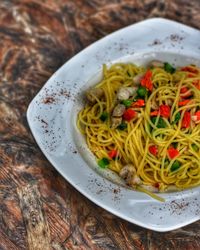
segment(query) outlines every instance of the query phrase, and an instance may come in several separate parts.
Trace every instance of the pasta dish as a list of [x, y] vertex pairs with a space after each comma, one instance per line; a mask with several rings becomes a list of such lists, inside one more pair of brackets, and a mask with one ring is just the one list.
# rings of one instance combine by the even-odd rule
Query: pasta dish
[[124, 64], [122, 63], [113, 64], [109, 69], [103, 64], [103, 79], [94, 87], [90, 89], [85, 93], [86, 103], [83, 109], [79, 112], [77, 120], [77, 125], [82, 134], [84, 134], [88, 146], [95, 156], [98, 164], [100, 168], [108, 168], [114, 171], [131, 187], [147, 193], [161, 192], [179, 190], [196, 186], [200, 184], [200, 68], [194, 65], [190, 65], [183, 67], [175, 68], [170, 64], [166, 62], [156, 61], [152, 61], [145, 67], [137, 66], [131, 63]]

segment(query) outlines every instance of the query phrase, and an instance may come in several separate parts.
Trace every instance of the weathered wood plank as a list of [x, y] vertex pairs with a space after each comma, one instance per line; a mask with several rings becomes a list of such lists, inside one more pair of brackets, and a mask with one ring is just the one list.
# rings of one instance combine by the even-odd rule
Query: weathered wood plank
[[19, 187], [17, 191], [19, 196], [20, 204], [27, 233], [28, 248], [31, 250], [49, 250], [51, 249], [50, 238], [50, 233], [48, 224], [43, 211], [42, 203], [37, 185], [29, 185], [25, 186]]
[[8, 239], [7, 235], [5, 235], [0, 229], [0, 249], [3, 250], [9, 250], [7, 249], [12, 250], [19, 250], [19, 249], [12, 241]]

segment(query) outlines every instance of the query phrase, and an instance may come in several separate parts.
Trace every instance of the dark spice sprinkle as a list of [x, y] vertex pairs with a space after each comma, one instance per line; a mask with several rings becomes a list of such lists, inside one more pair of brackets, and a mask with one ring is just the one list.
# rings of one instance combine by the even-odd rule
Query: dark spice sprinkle
[[175, 42], [180, 41], [181, 41], [185, 38], [183, 37], [182, 37], [177, 34], [171, 34], [170, 36], [170, 40]]
[[113, 193], [116, 194], [120, 193], [121, 189], [120, 191], [120, 188], [116, 189], [113, 189]]
[[56, 99], [55, 101], [55, 98], [51, 97], [46, 97], [43, 101], [44, 104], [50, 104], [55, 103]]
[[151, 45], [150, 43], [150, 46], [157, 45], [161, 45], [162, 43], [159, 39], [155, 39], [152, 43]]
[[70, 91], [67, 91], [62, 89], [60, 92], [60, 95], [62, 95], [68, 98], [72, 97], [71, 96], [71, 95]]
[[43, 123], [48, 126], [48, 123], [42, 119], [40, 121]]

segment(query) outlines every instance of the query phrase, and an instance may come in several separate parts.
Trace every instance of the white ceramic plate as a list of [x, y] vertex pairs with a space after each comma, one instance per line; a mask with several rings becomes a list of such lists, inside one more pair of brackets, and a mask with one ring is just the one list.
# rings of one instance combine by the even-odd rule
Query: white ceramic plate
[[100, 170], [97, 165], [93, 156], [88, 150], [84, 139], [80, 134], [76, 127], [76, 118], [78, 110], [82, 107], [82, 91], [92, 85], [98, 82], [101, 78], [102, 63], [105, 63], [109, 65], [115, 62], [133, 62], [139, 65], [147, 62], [155, 58], [173, 63], [175, 65], [181, 66], [193, 63], [200, 66], [200, 31], [194, 29], [179, 23], [159, 18], [147, 20], [127, 27], [111, 34], [88, 47], [67, 62], [52, 76], [30, 104], [27, 114], [29, 124], [33, 134], [38, 144], [45, 155], [52, 164], [64, 177], [69, 182], [79, 191], [95, 203], [114, 214], [126, 220], [141, 226], [147, 228], [157, 231], [168, 231], [178, 228], [196, 221], [200, 218], [200, 187], [180, 192], [161, 194], [166, 200], [165, 204], [155, 200], [143, 193], [131, 190], [119, 185], [120, 181], [116, 175], [107, 170]]

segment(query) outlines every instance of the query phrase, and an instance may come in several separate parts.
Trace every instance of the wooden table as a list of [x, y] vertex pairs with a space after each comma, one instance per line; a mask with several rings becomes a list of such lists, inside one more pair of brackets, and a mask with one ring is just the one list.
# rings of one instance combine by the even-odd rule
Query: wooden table
[[183, 228], [167, 233], [158, 233], [136, 226], [116, 217], [95, 205], [79, 193], [61, 177], [45, 158], [34, 141], [26, 121], [26, 110], [29, 103], [51, 75], [65, 62], [75, 54], [91, 43], [117, 29], [147, 18], [160, 16], [179, 21], [200, 29], [200, 0], [165, 0], [79, 0], [0, 0], [0, 7], [0, 157], [1, 207], [0, 220], [0, 250], [34, 249], [38, 250], [55, 249], [108, 249], [112, 250], [129, 249], [196, 249], [200, 249], [200, 221]]

